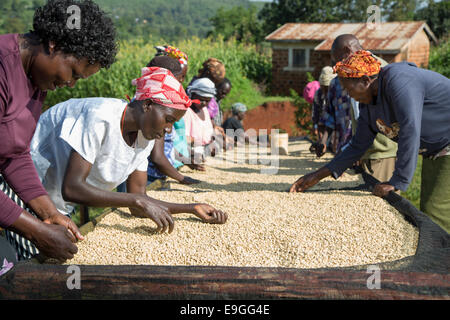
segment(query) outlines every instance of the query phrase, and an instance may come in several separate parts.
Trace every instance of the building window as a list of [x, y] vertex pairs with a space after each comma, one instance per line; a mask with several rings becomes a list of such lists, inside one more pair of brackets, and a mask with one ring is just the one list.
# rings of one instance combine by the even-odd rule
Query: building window
[[282, 69], [285, 71], [312, 71], [315, 69], [310, 64], [310, 57], [311, 53], [314, 48], [304, 47], [297, 47], [291, 46], [293, 47], [287, 47], [288, 53], [288, 64]]
[[292, 52], [292, 67], [295, 68], [303, 68], [307, 67], [306, 54], [306, 49], [293, 49]]

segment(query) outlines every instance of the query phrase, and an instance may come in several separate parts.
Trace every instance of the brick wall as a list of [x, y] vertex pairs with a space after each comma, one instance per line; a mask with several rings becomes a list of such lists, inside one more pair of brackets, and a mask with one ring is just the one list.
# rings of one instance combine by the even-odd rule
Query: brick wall
[[302, 73], [295, 71], [285, 71], [282, 69], [288, 66], [288, 49], [274, 49], [272, 53], [272, 93], [275, 95], [289, 95], [290, 88], [292, 88], [298, 92], [302, 87], [303, 84], [306, 80], [306, 73]]
[[424, 30], [421, 30], [411, 41], [408, 47], [407, 52], [407, 61], [414, 62], [417, 66], [425, 68], [429, 67], [428, 66], [429, 57], [430, 49], [430, 43], [429, 39]]
[[430, 42], [428, 37], [423, 29], [411, 40], [407, 47], [403, 49], [400, 53], [396, 54], [389, 54], [375, 53], [389, 63], [392, 63], [406, 61], [414, 62], [419, 67], [427, 68], [429, 59], [430, 47]]
[[375, 54], [378, 56], [383, 59], [387, 62], [390, 63], [398, 62], [402, 61], [401, 58], [402, 54], [400, 53], [398, 54]]
[[311, 66], [314, 66], [315, 70], [311, 73], [317, 81], [319, 77], [322, 69], [322, 68], [326, 66], [331, 66], [331, 55], [329, 51], [328, 52], [324, 51], [318, 52], [320, 51], [313, 51], [315, 52], [311, 52], [311, 56], [310, 60]]
[[[298, 93], [302, 93], [307, 83], [307, 72], [295, 71], [285, 71], [282, 69], [288, 66], [288, 49], [274, 49], [272, 52], [272, 72], [273, 76], [272, 83], [272, 94], [277, 95], [290, 95], [290, 89], [295, 89]], [[321, 52], [311, 51], [310, 64], [314, 69], [310, 72], [316, 80], [318, 79], [322, 68], [327, 65], [330, 65], [331, 61], [330, 52]]]

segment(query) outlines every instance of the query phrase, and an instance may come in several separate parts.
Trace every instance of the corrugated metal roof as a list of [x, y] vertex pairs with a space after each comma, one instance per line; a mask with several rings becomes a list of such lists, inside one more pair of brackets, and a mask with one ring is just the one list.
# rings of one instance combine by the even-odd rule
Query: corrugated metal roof
[[366, 23], [287, 23], [266, 37], [266, 41], [279, 42], [293, 42], [309, 40], [324, 40], [314, 49], [320, 51], [329, 51], [334, 40], [338, 36], [342, 34], [353, 34], [359, 39], [361, 44], [366, 50], [387, 51], [400, 51], [418, 31], [426, 28], [427, 34], [429, 29], [424, 21], [416, 21], [412, 22], [390, 22], [378, 24], [378, 28], [371, 30]]

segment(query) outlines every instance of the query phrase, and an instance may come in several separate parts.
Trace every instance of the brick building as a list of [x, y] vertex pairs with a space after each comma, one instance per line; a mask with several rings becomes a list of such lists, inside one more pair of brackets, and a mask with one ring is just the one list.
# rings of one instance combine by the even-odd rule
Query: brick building
[[289, 89], [292, 88], [301, 93], [307, 82], [307, 72], [311, 73], [316, 80], [319, 76], [323, 66], [331, 65], [331, 58], [330, 53], [332, 43], [337, 36], [343, 34], [354, 34], [359, 40], [364, 49], [369, 50], [389, 62], [410, 61], [425, 69], [428, 65], [430, 46], [430, 41], [438, 42], [426, 23], [422, 21], [413, 22], [392, 22], [379, 24], [376, 29], [365, 23], [287, 23], [266, 37], [266, 41], [272, 42], [272, 71], [273, 75], [272, 84], [272, 93], [289, 95]]

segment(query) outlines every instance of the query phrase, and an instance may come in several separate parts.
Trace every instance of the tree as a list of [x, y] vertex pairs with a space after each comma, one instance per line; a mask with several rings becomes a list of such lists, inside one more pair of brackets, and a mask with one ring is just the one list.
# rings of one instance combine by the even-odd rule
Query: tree
[[267, 3], [260, 12], [259, 18], [263, 20], [263, 28], [265, 33], [268, 34], [272, 32], [282, 25], [289, 22], [317, 23], [334, 22], [346, 23], [353, 22], [366, 22], [369, 17], [368, 8], [373, 5], [379, 6], [381, 13], [381, 21], [399, 21], [412, 20], [417, 7], [424, 1], [422, 0], [343, 0], [339, 1], [335, 0], [279, 0], [271, 3]]
[[310, 22], [342, 22], [342, 16], [339, 12], [343, 5], [342, 4], [349, 1], [323, 0], [280, 0], [265, 4], [258, 16], [264, 21], [263, 28], [264, 32], [268, 34], [272, 32], [282, 25], [289, 22], [301, 22], [305, 23]]
[[31, 28], [33, 15], [36, 7], [43, 4], [43, 0], [1, 0], [0, 5], [0, 10], [1, 14], [0, 19], [0, 33], [22, 33], [27, 32]]
[[257, 9], [254, 5], [246, 9], [240, 6], [227, 10], [226, 11], [223, 7], [219, 8], [215, 16], [210, 19], [212, 25], [214, 29], [207, 34], [214, 37], [220, 34], [227, 40], [233, 37], [237, 39], [239, 42], [250, 43], [258, 43], [264, 40], [264, 35], [261, 22], [257, 16]]
[[413, 20], [415, 12], [420, 2], [423, 2], [419, 0], [403, 0], [387, 1], [385, 0], [384, 3], [385, 14], [387, 15], [387, 21], [409, 21]]
[[26, 26], [23, 21], [19, 18], [18, 18], [12, 17], [14, 18], [7, 18], [4, 22], [2, 28], [2, 30], [6, 33], [22, 33], [26, 31]]
[[430, 27], [438, 38], [444, 38], [448, 33], [450, 29], [450, 0], [444, 0], [440, 2], [436, 2], [430, 1], [427, 7], [424, 8], [417, 11], [414, 17], [414, 20], [425, 20]]
[[450, 40], [448, 39], [442, 42], [439, 46], [432, 48], [430, 54], [429, 69], [437, 72], [447, 77], [450, 77]]

